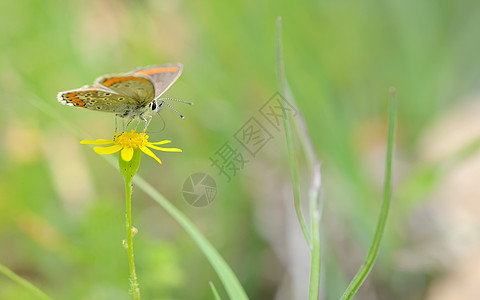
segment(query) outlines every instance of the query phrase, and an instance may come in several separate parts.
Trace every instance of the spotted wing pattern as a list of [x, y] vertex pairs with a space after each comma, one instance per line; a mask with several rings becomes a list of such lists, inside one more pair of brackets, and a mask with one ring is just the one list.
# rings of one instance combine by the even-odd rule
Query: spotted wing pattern
[[118, 115], [127, 118], [133, 118], [140, 117], [152, 110], [147, 106], [156, 98], [163, 94], [177, 79], [180, 75], [184, 66], [180, 63], [174, 63], [172, 64], [159, 65], [140, 68], [124, 74], [110, 75], [102, 76], [95, 81], [95, 85], [85, 86], [79, 89], [58, 93], [58, 101], [64, 104], [72, 106], [83, 107], [92, 110], [116, 113]]
[[66, 105], [72, 106], [83, 107], [91, 110], [115, 113], [118, 114], [123, 115], [136, 105], [136, 101], [128, 96], [117, 94], [116, 92], [100, 86], [85, 86], [80, 89], [62, 92], [58, 93], [57, 97], [58, 101]]
[[117, 75], [107, 75], [101, 77], [96, 80], [96, 83], [107, 88], [112, 90], [120, 94], [127, 96], [136, 101], [137, 106], [143, 107], [146, 106], [153, 101], [155, 95], [153, 82], [147, 77], [141, 76]]
[[132, 76], [140, 76], [149, 78], [153, 82], [155, 90], [155, 98], [160, 96], [176, 81], [181, 74], [184, 66], [180, 63], [174, 63], [170, 64], [160, 65], [146, 67], [137, 69], [126, 74]]

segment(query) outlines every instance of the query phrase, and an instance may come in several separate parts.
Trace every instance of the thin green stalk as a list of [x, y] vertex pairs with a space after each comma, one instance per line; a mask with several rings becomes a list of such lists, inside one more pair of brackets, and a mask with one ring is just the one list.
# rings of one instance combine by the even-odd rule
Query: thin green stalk
[[126, 223], [127, 239], [125, 245], [127, 249], [129, 265], [130, 277], [130, 291], [133, 296], [135, 300], [140, 300], [140, 291], [135, 269], [134, 258], [133, 238], [135, 233], [132, 224], [131, 202], [132, 188], [132, 181], [139, 167], [141, 159], [141, 152], [139, 149], [135, 149], [132, 159], [129, 161], [124, 161], [119, 153], [119, 169], [122, 174], [124, 178], [125, 186], [126, 208]]
[[137, 187], [141, 189], [161, 206], [188, 233], [202, 251], [218, 275], [230, 299], [235, 300], [243, 300], [248, 298], [242, 286], [229, 266], [213, 246], [202, 234], [188, 218], [157, 191], [155, 189], [152, 185], [148, 184], [144, 179], [137, 175], [133, 180]]
[[129, 266], [130, 272], [130, 276], [131, 292], [133, 295], [135, 300], [140, 300], [140, 291], [135, 269], [134, 257], [133, 240], [133, 235], [134, 235], [132, 223], [131, 208], [132, 179], [128, 180], [125, 177], [125, 184], [126, 206], [126, 222], [127, 240], [126, 244], [128, 255]]
[[[312, 169], [312, 180], [309, 191], [310, 235], [301, 211], [300, 200], [298, 171], [296, 158], [297, 154], [295, 150], [292, 129], [294, 124], [288, 113], [284, 113], [284, 124], [289, 161], [291, 169], [294, 192], [295, 209], [303, 232], [311, 251], [310, 268], [309, 295], [309, 300], [318, 300], [319, 294], [321, 267], [320, 230], [320, 221], [321, 217], [320, 208], [321, 175], [320, 170], [320, 164], [317, 159], [307, 127], [303, 118], [300, 113], [295, 127], [297, 135], [303, 150], [305, 151], [306, 157]], [[286, 98], [293, 103], [295, 103], [293, 95], [287, 82], [284, 69], [281, 39], [281, 18], [277, 19], [277, 55], [278, 75], [281, 91]]]
[[352, 299], [365, 280], [371, 270], [372, 269], [378, 255], [380, 245], [386, 224], [392, 195], [392, 176], [393, 154], [395, 122], [396, 100], [395, 89], [390, 90], [389, 109], [388, 134], [385, 176], [384, 189], [382, 200], [382, 205], [376, 229], [370, 248], [362, 265], [342, 296], [342, 300]]
[[1, 264], [0, 265], [0, 273], [4, 274], [4, 275], [23, 287], [28, 290], [39, 299], [48, 300], [52, 300], [52, 299], [32, 284], [15, 273], [7, 267]]
[[[141, 176], [137, 175], [132, 180], [138, 188], [142, 190], [161, 206], [192, 238], [203, 253], [218, 275], [230, 299], [235, 300], [244, 300], [248, 298], [238, 279], [223, 258], [213, 246], [184, 214], [174, 206], [151, 185], [144, 180]], [[114, 161], [108, 156], [102, 156], [103, 159], [112, 166], [115, 167]], [[120, 170], [122, 171], [122, 166], [120, 166]]]
[[[310, 234], [307, 228], [306, 223], [301, 210], [299, 186], [299, 178], [296, 160], [296, 153], [293, 138], [291, 118], [288, 112], [283, 114], [284, 118], [283, 119], [284, 129], [286, 138], [287, 150], [293, 185], [294, 204], [296, 213], [298, 219], [303, 233], [310, 249], [312, 248], [312, 243]], [[291, 94], [289, 91], [288, 84], [286, 80], [284, 69], [282, 49], [281, 38], [282, 33], [281, 30], [281, 18], [278, 18], [277, 25], [277, 35], [276, 39], [277, 57], [278, 77], [280, 84], [280, 88], [284, 96], [290, 99], [289, 95]]]
[[214, 296], [214, 300], [221, 300], [221, 298], [217, 290], [216, 289], [215, 285], [210, 280], [209, 284], [211, 288], [213, 296]]
[[309, 300], [318, 300], [319, 296], [319, 289], [321, 268], [320, 235], [320, 217], [321, 219], [319, 203], [321, 184], [320, 163], [316, 163], [313, 167], [312, 182], [309, 195], [310, 216], [312, 237], [311, 266], [309, 288]]

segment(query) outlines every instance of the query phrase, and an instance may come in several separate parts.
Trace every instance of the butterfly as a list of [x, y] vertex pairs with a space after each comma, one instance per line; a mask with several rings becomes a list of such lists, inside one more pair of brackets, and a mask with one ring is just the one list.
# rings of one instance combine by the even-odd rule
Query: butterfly
[[[129, 72], [121, 74], [105, 75], [96, 79], [94, 85], [87, 85], [75, 90], [66, 91], [58, 93], [57, 98], [60, 103], [71, 106], [82, 107], [91, 110], [113, 113], [117, 116], [130, 120], [128, 124], [137, 118], [145, 122], [144, 132], [151, 119], [153, 113], [158, 112], [165, 103], [165, 100], [177, 100], [168, 98], [159, 98], [178, 78], [182, 74], [183, 66], [180, 62], [170, 64], [151, 66], [139, 68]], [[194, 104], [189, 102], [184, 102], [188, 104]], [[182, 118], [184, 117], [177, 112]], [[171, 106], [167, 104], [170, 107], [175, 111]]]

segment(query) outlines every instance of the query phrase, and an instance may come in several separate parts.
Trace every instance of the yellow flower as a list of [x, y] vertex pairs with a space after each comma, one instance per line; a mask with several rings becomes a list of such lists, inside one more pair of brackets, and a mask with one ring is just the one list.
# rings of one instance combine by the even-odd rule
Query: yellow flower
[[122, 159], [127, 162], [131, 161], [134, 154], [134, 149], [140, 149], [144, 153], [152, 157], [160, 163], [162, 163], [161, 160], [148, 148], [166, 152], [182, 152], [182, 150], [177, 148], [164, 148], [156, 146], [172, 142], [169, 140], [165, 140], [158, 142], [149, 142], [148, 139], [149, 136], [143, 133], [137, 133], [133, 130], [130, 132], [125, 132], [120, 135], [117, 131], [115, 138], [111, 140], [100, 139], [94, 140], [84, 140], [80, 142], [81, 144], [100, 145], [108, 145], [113, 144], [112, 146], [104, 147], [94, 147], [94, 151], [99, 154], [106, 155], [115, 153], [119, 151]]

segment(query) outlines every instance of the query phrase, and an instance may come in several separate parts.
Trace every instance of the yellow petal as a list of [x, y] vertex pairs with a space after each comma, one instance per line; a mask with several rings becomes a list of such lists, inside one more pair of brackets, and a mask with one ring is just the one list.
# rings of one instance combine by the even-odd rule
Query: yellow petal
[[100, 145], [114, 144], [113, 140], [98, 139], [96, 140], [84, 140], [80, 141], [80, 144]]
[[122, 146], [118, 145], [112, 145], [114, 146], [104, 147], [94, 147], [94, 151], [98, 154], [106, 155], [109, 154], [115, 153], [121, 150], [122, 148]]
[[155, 145], [160, 145], [170, 143], [172, 142], [169, 140], [162, 140], [164, 141], [149, 143]]
[[140, 150], [146, 154], [152, 157], [156, 160], [161, 164], [162, 163], [160, 159], [149, 149], [146, 147], [141, 147]]
[[166, 148], [158, 147], [153, 145], [152, 146], [150, 142], [148, 145], [147, 143], [147, 146], [153, 149], [166, 152], [182, 152], [182, 150], [178, 148]]
[[128, 148], [124, 148], [121, 152], [121, 156], [123, 160], [127, 162], [131, 161], [132, 158], [134, 153], [134, 149], [130, 147], [126, 147]]

